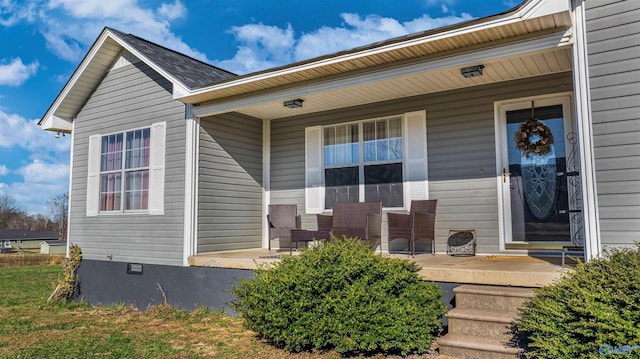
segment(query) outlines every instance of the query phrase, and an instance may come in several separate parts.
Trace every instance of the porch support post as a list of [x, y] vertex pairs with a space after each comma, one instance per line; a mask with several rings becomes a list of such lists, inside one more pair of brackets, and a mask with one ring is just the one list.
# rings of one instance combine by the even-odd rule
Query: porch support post
[[185, 107], [185, 127], [186, 131], [185, 166], [185, 184], [184, 207], [184, 234], [183, 257], [183, 266], [189, 266], [188, 258], [197, 253], [197, 242], [198, 218], [197, 214], [198, 202], [198, 173], [199, 151], [199, 136], [200, 120], [193, 115], [192, 110], [192, 105], [187, 104]]
[[581, 181], [583, 196], [583, 202], [582, 209], [583, 213], [585, 241], [584, 245], [586, 261], [596, 258], [602, 253], [599, 222], [596, 181], [594, 157], [590, 92], [587, 50], [585, 15], [585, 0], [572, 0], [574, 20], [573, 73], [577, 123], [579, 135], [579, 140], [581, 171]]
[[263, 202], [262, 211], [262, 248], [269, 248], [268, 227], [268, 223], [266, 218], [268, 211], [268, 207], [270, 203], [270, 149], [271, 145], [270, 136], [270, 120], [266, 119], [263, 122], [263, 139], [262, 154], [263, 158], [262, 165], [263, 163], [262, 179], [263, 189], [262, 204]]

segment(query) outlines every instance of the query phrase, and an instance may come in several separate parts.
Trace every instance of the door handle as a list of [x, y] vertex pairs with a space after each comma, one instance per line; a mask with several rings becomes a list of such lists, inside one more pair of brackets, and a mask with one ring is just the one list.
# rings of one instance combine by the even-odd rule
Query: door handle
[[507, 177], [511, 175], [511, 173], [506, 171], [506, 168], [503, 168], [502, 176], [503, 178], [503, 183], [506, 183], [507, 179]]

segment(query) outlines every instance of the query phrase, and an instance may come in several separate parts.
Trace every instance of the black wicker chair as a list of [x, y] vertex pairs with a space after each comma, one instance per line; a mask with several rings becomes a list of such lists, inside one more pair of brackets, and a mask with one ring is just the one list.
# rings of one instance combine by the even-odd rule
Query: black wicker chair
[[437, 200], [412, 200], [410, 213], [406, 214], [391, 213], [387, 213], [388, 217], [388, 242], [400, 238], [408, 239], [409, 249], [410, 253], [415, 257], [415, 243], [416, 239], [427, 239], [431, 241], [431, 248], [432, 254], [435, 254], [435, 220]]

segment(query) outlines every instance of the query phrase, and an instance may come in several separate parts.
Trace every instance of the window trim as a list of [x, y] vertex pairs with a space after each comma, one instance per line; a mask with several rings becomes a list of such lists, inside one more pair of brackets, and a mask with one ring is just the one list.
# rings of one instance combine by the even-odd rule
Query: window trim
[[[103, 134], [89, 135], [87, 175], [86, 204], [86, 217], [99, 216], [128, 215], [164, 215], [165, 188], [166, 121]], [[124, 210], [124, 196], [121, 203], [121, 211], [100, 211], [100, 170], [102, 137], [122, 133], [124, 142], [126, 139], [126, 132], [150, 128], [149, 157], [149, 164], [148, 168], [149, 174], [148, 196], [147, 209], [143, 210]], [[120, 184], [124, 186], [124, 178]], [[123, 157], [123, 167], [126, 160]], [[124, 195], [124, 187], [121, 193]]]
[[[121, 165], [119, 169], [101, 171], [101, 168], [98, 171], [98, 176], [100, 183], [98, 187], [98, 214], [117, 214], [130, 213], [149, 214], [149, 208], [150, 182], [147, 186], [147, 208], [143, 209], [126, 209], [125, 203], [126, 199], [126, 182], [127, 174], [131, 172], [147, 171], [149, 177], [151, 173], [151, 164], [150, 160], [147, 166], [127, 168], [126, 165], [128, 149], [126, 145], [127, 141], [127, 134], [132, 132], [149, 130], [149, 155], [151, 158], [152, 146], [152, 141], [151, 126], [145, 126], [141, 127], [135, 128], [100, 135], [100, 152], [99, 166], [101, 167], [102, 147], [102, 139], [107, 136], [122, 134], [122, 147], [120, 151], [121, 155]], [[108, 174], [121, 174], [120, 187], [120, 208], [113, 210], [103, 210], [100, 208], [101, 204], [101, 184], [102, 176]]]
[[[406, 122], [404, 113], [392, 115], [363, 119], [320, 126], [321, 136], [320, 140], [321, 154], [321, 182], [323, 189], [326, 195], [326, 185], [325, 170], [329, 169], [351, 167], [358, 167], [358, 196], [359, 202], [365, 202], [366, 194], [364, 179], [364, 167], [373, 165], [394, 164], [402, 164], [403, 205], [399, 207], [383, 207], [384, 210], [404, 210], [409, 207], [407, 205], [408, 198], [407, 193], [408, 189], [406, 177], [406, 148], [405, 144], [406, 134]], [[368, 161], [364, 161], [364, 123], [369, 122], [376, 122], [382, 120], [390, 120], [392, 119], [399, 119], [401, 124], [401, 130], [403, 145], [401, 159], [388, 160]], [[358, 124], [358, 152], [359, 161], [356, 163], [352, 163], [340, 165], [325, 165], [325, 139], [324, 132], [326, 128], [351, 125]], [[326, 201], [323, 200], [322, 207], [322, 213], [332, 213], [332, 209], [326, 207]]]

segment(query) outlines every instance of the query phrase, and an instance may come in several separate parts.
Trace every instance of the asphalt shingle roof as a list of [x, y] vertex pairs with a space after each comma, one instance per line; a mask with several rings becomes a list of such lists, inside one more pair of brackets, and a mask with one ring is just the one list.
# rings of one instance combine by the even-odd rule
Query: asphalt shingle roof
[[57, 239], [59, 238], [58, 234], [54, 231], [34, 231], [19, 229], [0, 229], [0, 239], [7, 240], [42, 240]]
[[113, 33], [128, 44], [142, 53], [142, 54], [176, 78], [179, 81], [191, 89], [224, 80], [238, 76], [230, 72], [177, 52], [143, 39], [131, 34], [127, 34], [111, 28], [107, 28]]

